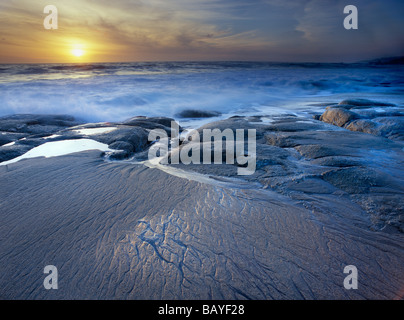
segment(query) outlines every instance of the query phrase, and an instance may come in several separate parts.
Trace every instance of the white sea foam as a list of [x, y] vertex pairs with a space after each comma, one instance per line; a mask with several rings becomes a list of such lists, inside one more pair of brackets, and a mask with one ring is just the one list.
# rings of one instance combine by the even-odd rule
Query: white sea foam
[[6, 165], [17, 162], [23, 159], [33, 158], [40, 157], [55, 157], [83, 151], [91, 150], [110, 151], [114, 151], [110, 149], [109, 150], [108, 145], [96, 141], [91, 139], [78, 139], [74, 140], [69, 140], [50, 142], [45, 143], [28, 151], [28, 152], [16, 158], [0, 163], [0, 165]]
[[14, 140], [13, 142], [8, 143], [1, 146], [4, 147], [11, 146], [15, 144]]
[[44, 137], [41, 139], [51, 139], [56, 138], [61, 136], [62, 135], [54, 134], [53, 135]]
[[117, 127], [102, 127], [98, 128], [89, 128], [79, 129], [71, 130], [79, 134], [86, 135], [93, 135], [105, 133], [111, 132], [117, 129]]

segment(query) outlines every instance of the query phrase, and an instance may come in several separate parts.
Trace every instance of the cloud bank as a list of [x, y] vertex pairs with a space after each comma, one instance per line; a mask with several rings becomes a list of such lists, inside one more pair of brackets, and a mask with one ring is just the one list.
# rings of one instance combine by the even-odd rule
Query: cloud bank
[[[59, 10], [59, 30], [44, 30], [42, 23], [46, 15], [42, 10], [50, 1], [6, 0], [0, 3], [1, 50], [0, 62], [75, 62], [69, 53], [69, 48], [77, 42], [85, 47], [87, 54], [83, 61], [103, 61], [196, 60], [255, 60], [288, 61], [342, 61], [346, 62], [387, 56], [402, 55], [404, 51], [404, 19], [404, 3], [399, 0], [388, 0], [384, 1], [368, 0], [351, 1], [339, 0], [301, 0], [297, 1], [263, 0], [244, 1], [236, 0], [172, 0], [168, 1], [156, 0], [140, 1], [72, 0], [68, 1], [56, 0], [51, 1]], [[359, 13], [359, 30], [345, 30], [343, 26], [343, 8], [349, 4], [357, 5]]]

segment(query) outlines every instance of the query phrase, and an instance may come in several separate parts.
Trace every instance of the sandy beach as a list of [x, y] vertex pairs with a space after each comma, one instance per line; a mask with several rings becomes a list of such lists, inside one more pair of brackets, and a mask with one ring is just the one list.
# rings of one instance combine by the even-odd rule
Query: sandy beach
[[[0, 149], [3, 166], [0, 162], [0, 240], [0, 296], [5, 299], [402, 299], [404, 292], [404, 240], [403, 236], [404, 152], [400, 130], [394, 134], [358, 132], [338, 126], [345, 115], [341, 110], [349, 110], [351, 118], [342, 125], [348, 126], [360, 118], [351, 115], [356, 110], [364, 110], [363, 101], [342, 102], [339, 106], [323, 106], [324, 113], [304, 118], [295, 116], [269, 117], [235, 117], [206, 124], [197, 130], [208, 128], [257, 129], [257, 169], [252, 176], [237, 176], [237, 165], [169, 165], [151, 165], [147, 160], [147, 132], [154, 128], [168, 130], [169, 118], [135, 117], [123, 122], [85, 124], [76, 122], [72, 116], [44, 117], [26, 115], [0, 118], [2, 138], [13, 138], [14, 145], [5, 141]], [[97, 147], [89, 146], [90, 150], [49, 157], [32, 157], [13, 162], [9, 160], [33, 150], [55, 142], [78, 141], [88, 139], [98, 143]], [[57, 265], [59, 276], [59, 290], [43, 290], [44, 265]], [[360, 273], [358, 290], [345, 290], [344, 285], [344, 266], [355, 265]], [[397, 113], [402, 112], [402, 106], [385, 106]]]

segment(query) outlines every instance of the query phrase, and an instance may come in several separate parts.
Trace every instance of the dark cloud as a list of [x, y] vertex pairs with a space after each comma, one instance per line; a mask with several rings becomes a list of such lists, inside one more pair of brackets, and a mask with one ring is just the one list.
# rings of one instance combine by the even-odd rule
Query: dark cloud
[[156, 59], [161, 60], [199, 59], [215, 60], [332, 61], [350, 61], [404, 54], [404, 18], [404, 0], [351, 0], [348, 4], [356, 5], [359, 11], [359, 30], [347, 30], [343, 29], [343, 9], [348, 3], [344, 0], [249, 0], [173, 0], [169, 1], [157, 0], [142, 1], [122, 0], [113, 1], [101, 0], [72, 0], [68, 2], [60, 0], [53, 0], [59, 11], [60, 29], [52, 34], [42, 29], [43, 9], [48, 1], [4, 0], [0, 5], [0, 25], [4, 38], [11, 39], [4, 47], [4, 56], [17, 56], [21, 59], [32, 60], [34, 56], [48, 52], [52, 43], [54, 48], [63, 44], [64, 39], [79, 38], [93, 46], [92, 59], [102, 61]]

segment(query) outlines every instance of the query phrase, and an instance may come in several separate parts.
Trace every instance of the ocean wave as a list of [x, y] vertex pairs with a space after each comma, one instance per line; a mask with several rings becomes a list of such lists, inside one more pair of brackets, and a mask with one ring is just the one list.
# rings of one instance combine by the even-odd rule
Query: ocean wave
[[174, 116], [184, 110], [198, 110], [222, 114], [223, 118], [229, 115], [276, 111], [293, 112], [300, 101], [318, 97], [329, 97], [336, 94], [359, 93], [364, 97], [368, 94], [401, 95], [404, 88], [404, 75], [402, 67], [368, 67], [364, 65], [291, 63], [287, 64], [252, 62], [144, 62], [140, 63], [53, 64], [23, 65], [0, 65], [0, 115], [19, 113], [68, 113], [89, 121], [119, 121], [134, 115], [157, 116]]
[[50, 66], [49, 68], [50, 70], [67, 71], [83, 71], [100, 70], [104, 70], [110, 68], [111, 68], [111, 66], [99, 64], [71, 64], [69, 65], [60, 65]]

